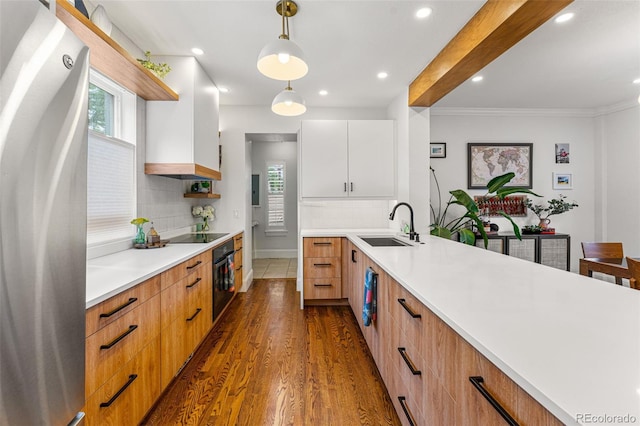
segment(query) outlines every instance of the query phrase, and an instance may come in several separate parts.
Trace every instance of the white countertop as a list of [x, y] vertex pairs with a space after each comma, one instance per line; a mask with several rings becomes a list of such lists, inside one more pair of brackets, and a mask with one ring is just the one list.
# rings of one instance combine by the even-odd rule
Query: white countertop
[[149, 249], [131, 249], [93, 259], [87, 260], [86, 295], [86, 305], [87, 309], [164, 271], [190, 258], [214, 247], [242, 232], [240, 229], [210, 243], [178, 244], [169, 244], [163, 248]]
[[422, 244], [411, 247], [372, 247], [357, 237], [366, 233], [389, 234], [388, 230], [309, 230], [302, 230], [302, 236], [345, 236], [388, 273], [519, 385], [562, 421], [567, 424], [588, 424], [585, 417], [578, 421], [578, 414], [597, 416], [635, 416], [635, 422], [640, 422], [640, 291], [635, 290], [440, 238], [421, 235]]

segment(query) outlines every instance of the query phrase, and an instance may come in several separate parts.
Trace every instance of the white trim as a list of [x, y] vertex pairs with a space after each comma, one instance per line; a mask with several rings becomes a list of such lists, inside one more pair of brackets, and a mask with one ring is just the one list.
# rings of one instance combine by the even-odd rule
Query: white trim
[[298, 257], [298, 249], [260, 249], [255, 251], [254, 258], [258, 259], [269, 258], [289, 258], [289, 259]]
[[243, 270], [243, 280], [241, 288], [238, 292], [247, 292], [250, 288], [253, 282], [253, 279], [254, 273], [252, 268], [248, 273], [244, 274], [244, 268]]
[[637, 100], [631, 100], [633, 101], [628, 101], [604, 107], [598, 108], [594, 116], [599, 116], [606, 115], [618, 112], [629, 109], [636, 108], [640, 106]]
[[465, 108], [443, 107], [432, 107], [429, 113], [433, 116], [447, 116], [451, 115], [456, 116], [462, 115], [471, 116], [554, 116], [577, 117], [594, 117], [597, 112], [593, 109], [574, 109], [552, 108]]

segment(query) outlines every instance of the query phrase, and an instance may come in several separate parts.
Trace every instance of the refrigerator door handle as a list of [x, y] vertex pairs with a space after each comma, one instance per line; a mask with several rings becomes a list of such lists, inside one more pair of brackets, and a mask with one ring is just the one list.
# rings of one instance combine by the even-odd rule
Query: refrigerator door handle
[[85, 415], [85, 413], [83, 412], [78, 412], [74, 418], [69, 422], [67, 426], [75, 426], [79, 425], [82, 420], [84, 419]]

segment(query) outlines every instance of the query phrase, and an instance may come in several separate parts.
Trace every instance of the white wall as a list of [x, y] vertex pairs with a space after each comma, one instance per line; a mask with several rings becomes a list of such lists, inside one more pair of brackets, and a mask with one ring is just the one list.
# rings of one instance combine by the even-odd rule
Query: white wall
[[[260, 258], [281, 257], [287, 257], [292, 258], [297, 256], [297, 232], [298, 228], [297, 213], [297, 142], [281, 142], [251, 141], [251, 152], [252, 174], [260, 174], [260, 184], [259, 193], [260, 207], [251, 207], [253, 220], [259, 222], [257, 226], [253, 227], [254, 237], [254, 257]], [[267, 222], [266, 183], [267, 172], [266, 165], [268, 161], [281, 160], [285, 162], [285, 226], [287, 234], [266, 234]]]
[[[594, 120], [591, 115], [582, 112], [495, 110], [452, 110], [431, 108], [431, 141], [447, 143], [447, 156], [443, 159], [431, 159], [431, 165], [436, 171], [443, 197], [443, 204], [448, 198], [448, 191], [455, 189], [465, 189], [471, 196], [484, 194], [484, 190], [467, 190], [467, 142], [533, 142], [533, 191], [543, 196], [545, 201], [557, 197], [559, 193], [566, 195], [570, 201], [576, 200], [580, 207], [566, 213], [550, 217], [551, 225], [559, 233], [571, 234], [571, 270], [578, 272], [578, 260], [581, 256], [580, 241], [593, 241], [595, 224], [594, 165], [595, 133]], [[552, 172], [573, 173], [573, 190], [560, 191], [552, 189]], [[570, 164], [555, 164], [555, 143], [570, 143]], [[527, 218], [514, 218], [518, 225], [537, 224], [537, 218], [531, 211]], [[501, 230], [511, 230], [510, 224], [504, 219], [492, 218], [492, 222], [497, 223]], [[436, 202], [435, 185], [431, 185], [432, 200]], [[533, 198], [535, 203], [542, 203], [542, 199]]]
[[596, 216], [600, 218], [596, 231], [596, 240], [613, 241], [622, 241], [625, 254], [632, 256], [640, 256], [640, 228], [638, 224], [640, 217], [640, 105], [635, 102], [608, 113], [598, 116], [596, 120], [597, 140], [596, 170], [600, 170], [598, 177], [602, 182], [597, 186], [596, 207]]

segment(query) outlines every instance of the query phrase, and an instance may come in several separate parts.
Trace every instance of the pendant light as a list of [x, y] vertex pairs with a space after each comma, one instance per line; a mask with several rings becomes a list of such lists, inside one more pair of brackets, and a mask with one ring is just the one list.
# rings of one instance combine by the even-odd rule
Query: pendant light
[[304, 99], [291, 88], [290, 82], [289, 81], [287, 87], [275, 97], [272, 103], [272, 111], [278, 115], [287, 116], [297, 116], [303, 114], [306, 110]]
[[257, 63], [257, 68], [264, 75], [275, 80], [289, 81], [298, 79], [306, 75], [308, 71], [308, 66], [304, 59], [304, 55], [301, 48], [289, 39], [289, 29], [288, 18], [295, 15], [298, 9], [297, 4], [291, 0], [280, 0], [276, 5], [276, 10], [282, 17], [282, 33], [277, 40], [270, 42], [261, 50]]

